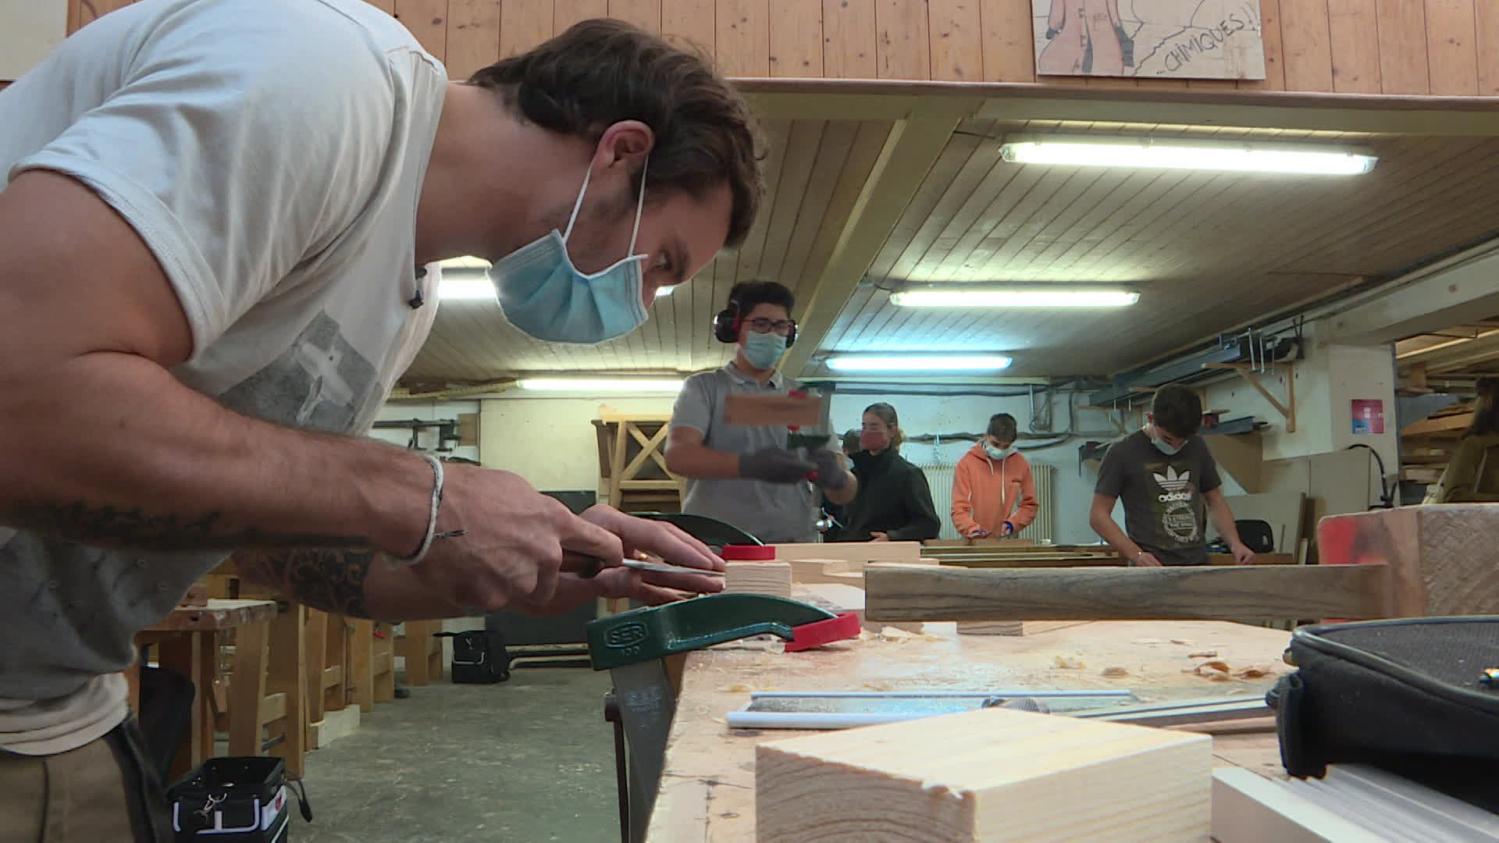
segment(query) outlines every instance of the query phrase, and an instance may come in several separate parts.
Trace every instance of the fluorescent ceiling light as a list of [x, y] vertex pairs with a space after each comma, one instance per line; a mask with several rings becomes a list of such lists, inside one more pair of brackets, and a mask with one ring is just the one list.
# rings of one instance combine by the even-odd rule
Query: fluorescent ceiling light
[[962, 284], [939, 286], [913, 287], [890, 294], [890, 304], [905, 307], [961, 308], [1100, 308], [1123, 307], [1135, 304], [1140, 297], [1137, 291], [1121, 288], [1093, 287], [1079, 287], [1063, 285], [991, 286]]
[[682, 378], [663, 378], [645, 379], [624, 377], [618, 378], [551, 377], [547, 378], [524, 378], [517, 382], [522, 390], [547, 392], [678, 393], [684, 384]]
[[835, 355], [826, 361], [829, 368], [835, 371], [856, 372], [880, 372], [995, 371], [1007, 368], [1013, 362], [1009, 356], [994, 354], [962, 355], [902, 354], [898, 355]]
[[444, 273], [439, 286], [439, 298], [443, 300], [495, 300], [496, 296], [494, 287], [487, 277], [462, 274], [454, 274]]
[[1019, 139], [1001, 145], [1001, 156], [1007, 162], [1078, 166], [1226, 171], [1312, 175], [1354, 175], [1368, 173], [1375, 165], [1377, 157], [1364, 151], [1307, 145], [1262, 144], [1253, 142], [1215, 142], [1169, 139], [1069, 136]]

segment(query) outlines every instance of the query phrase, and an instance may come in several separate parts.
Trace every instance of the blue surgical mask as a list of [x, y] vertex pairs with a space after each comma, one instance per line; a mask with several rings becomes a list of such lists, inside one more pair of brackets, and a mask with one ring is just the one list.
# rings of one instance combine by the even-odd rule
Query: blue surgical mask
[[643, 206], [645, 170], [627, 256], [604, 270], [590, 275], [576, 270], [566, 246], [588, 187], [590, 173], [586, 172], [565, 232], [554, 230], [494, 263], [487, 271], [506, 319], [520, 331], [548, 343], [596, 344], [628, 334], [648, 320], [643, 300], [642, 262], [647, 256], [634, 254]]
[[743, 346], [746, 359], [755, 369], [766, 370], [774, 366], [786, 350], [787, 338], [772, 331], [764, 334], [749, 331]]
[[1146, 428], [1147, 435], [1156, 449], [1166, 456], [1173, 456], [1179, 453], [1186, 444], [1185, 440], [1180, 445], [1171, 445], [1157, 435], [1153, 426], [1152, 424]]
[[1002, 461], [1015, 452], [1014, 446], [1001, 448], [991, 443], [986, 441], [983, 445], [985, 451], [991, 459]]

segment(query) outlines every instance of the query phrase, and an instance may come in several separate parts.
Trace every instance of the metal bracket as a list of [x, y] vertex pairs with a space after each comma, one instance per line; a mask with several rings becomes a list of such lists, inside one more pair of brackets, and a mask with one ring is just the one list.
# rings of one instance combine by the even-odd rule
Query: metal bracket
[[[1257, 369], [1248, 364], [1238, 363], [1211, 363], [1202, 365], [1204, 369], [1235, 371], [1243, 378], [1273, 407], [1285, 418], [1285, 432], [1290, 433], [1296, 432], [1296, 404], [1294, 380], [1294, 363], [1265, 363], [1263, 369]], [[1286, 401], [1283, 402], [1266, 387], [1259, 376], [1261, 371], [1273, 372], [1277, 369], [1283, 369], [1286, 376]]]

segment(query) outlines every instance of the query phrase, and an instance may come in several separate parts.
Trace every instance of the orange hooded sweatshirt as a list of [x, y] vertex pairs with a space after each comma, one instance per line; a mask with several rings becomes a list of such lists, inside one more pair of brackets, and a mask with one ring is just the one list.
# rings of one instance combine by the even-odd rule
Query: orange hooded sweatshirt
[[1017, 533], [1033, 521], [1038, 510], [1033, 474], [1029, 463], [1021, 453], [1014, 452], [1001, 462], [990, 458], [980, 442], [965, 453], [956, 466], [952, 494], [952, 521], [959, 533], [967, 538], [976, 529], [982, 529], [995, 536], [1003, 536], [1003, 523], [1009, 521]]

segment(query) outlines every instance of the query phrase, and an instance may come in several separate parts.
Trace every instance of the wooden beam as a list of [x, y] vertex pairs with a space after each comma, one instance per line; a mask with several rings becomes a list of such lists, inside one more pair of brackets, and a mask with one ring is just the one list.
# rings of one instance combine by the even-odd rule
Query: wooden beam
[[[1212, 739], [1206, 735], [993, 708], [972, 712], [813, 735], [759, 744], [755, 759], [755, 838], [766, 841], [839, 840], [912, 840], [935, 841], [1032, 840], [1206, 841], [1210, 822]], [[1086, 792], [1088, 797], [1060, 801], [1052, 795]]]
[[811, 283], [804, 282], [806, 302], [799, 320], [798, 341], [787, 354], [781, 368], [792, 375], [802, 372], [876, 255], [960, 122], [956, 116], [924, 116], [901, 120], [894, 125], [847, 220], [823, 272]]
[[1270, 620], [1292, 618], [1376, 618], [1389, 616], [1388, 570], [1383, 565], [1021, 569], [978, 569], [947, 567], [884, 565], [865, 568], [868, 619], [888, 621], [1213, 619], [1218, 620]]
[[[1499, 313], [1499, 291], [1493, 280], [1499, 272], [1499, 248], [1486, 244], [1390, 282], [1369, 298], [1345, 308], [1324, 322], [1326, 341], [1335, 343], [1374, 344], [1395, 341], [1408, 336], [1442, 330], [1473, 321], [1474, 316]], [[1415, 354], [1400, 358], [1402, 363], [1419, 362], [1424, 355]]]
[[921, 114], [1018, 121], [1049, 120], [1271, 127], [1287, 129], [1455, 136], [1491, 136], [1499, 133], [1499, 113], [1482, 97], [1455, 97], [1284, 93], [1251, 90], [1063, 87], [1041, 84], [943, 82], [903, 80], [779, 79], [733, 79], [761, 119], [898, 120]]

